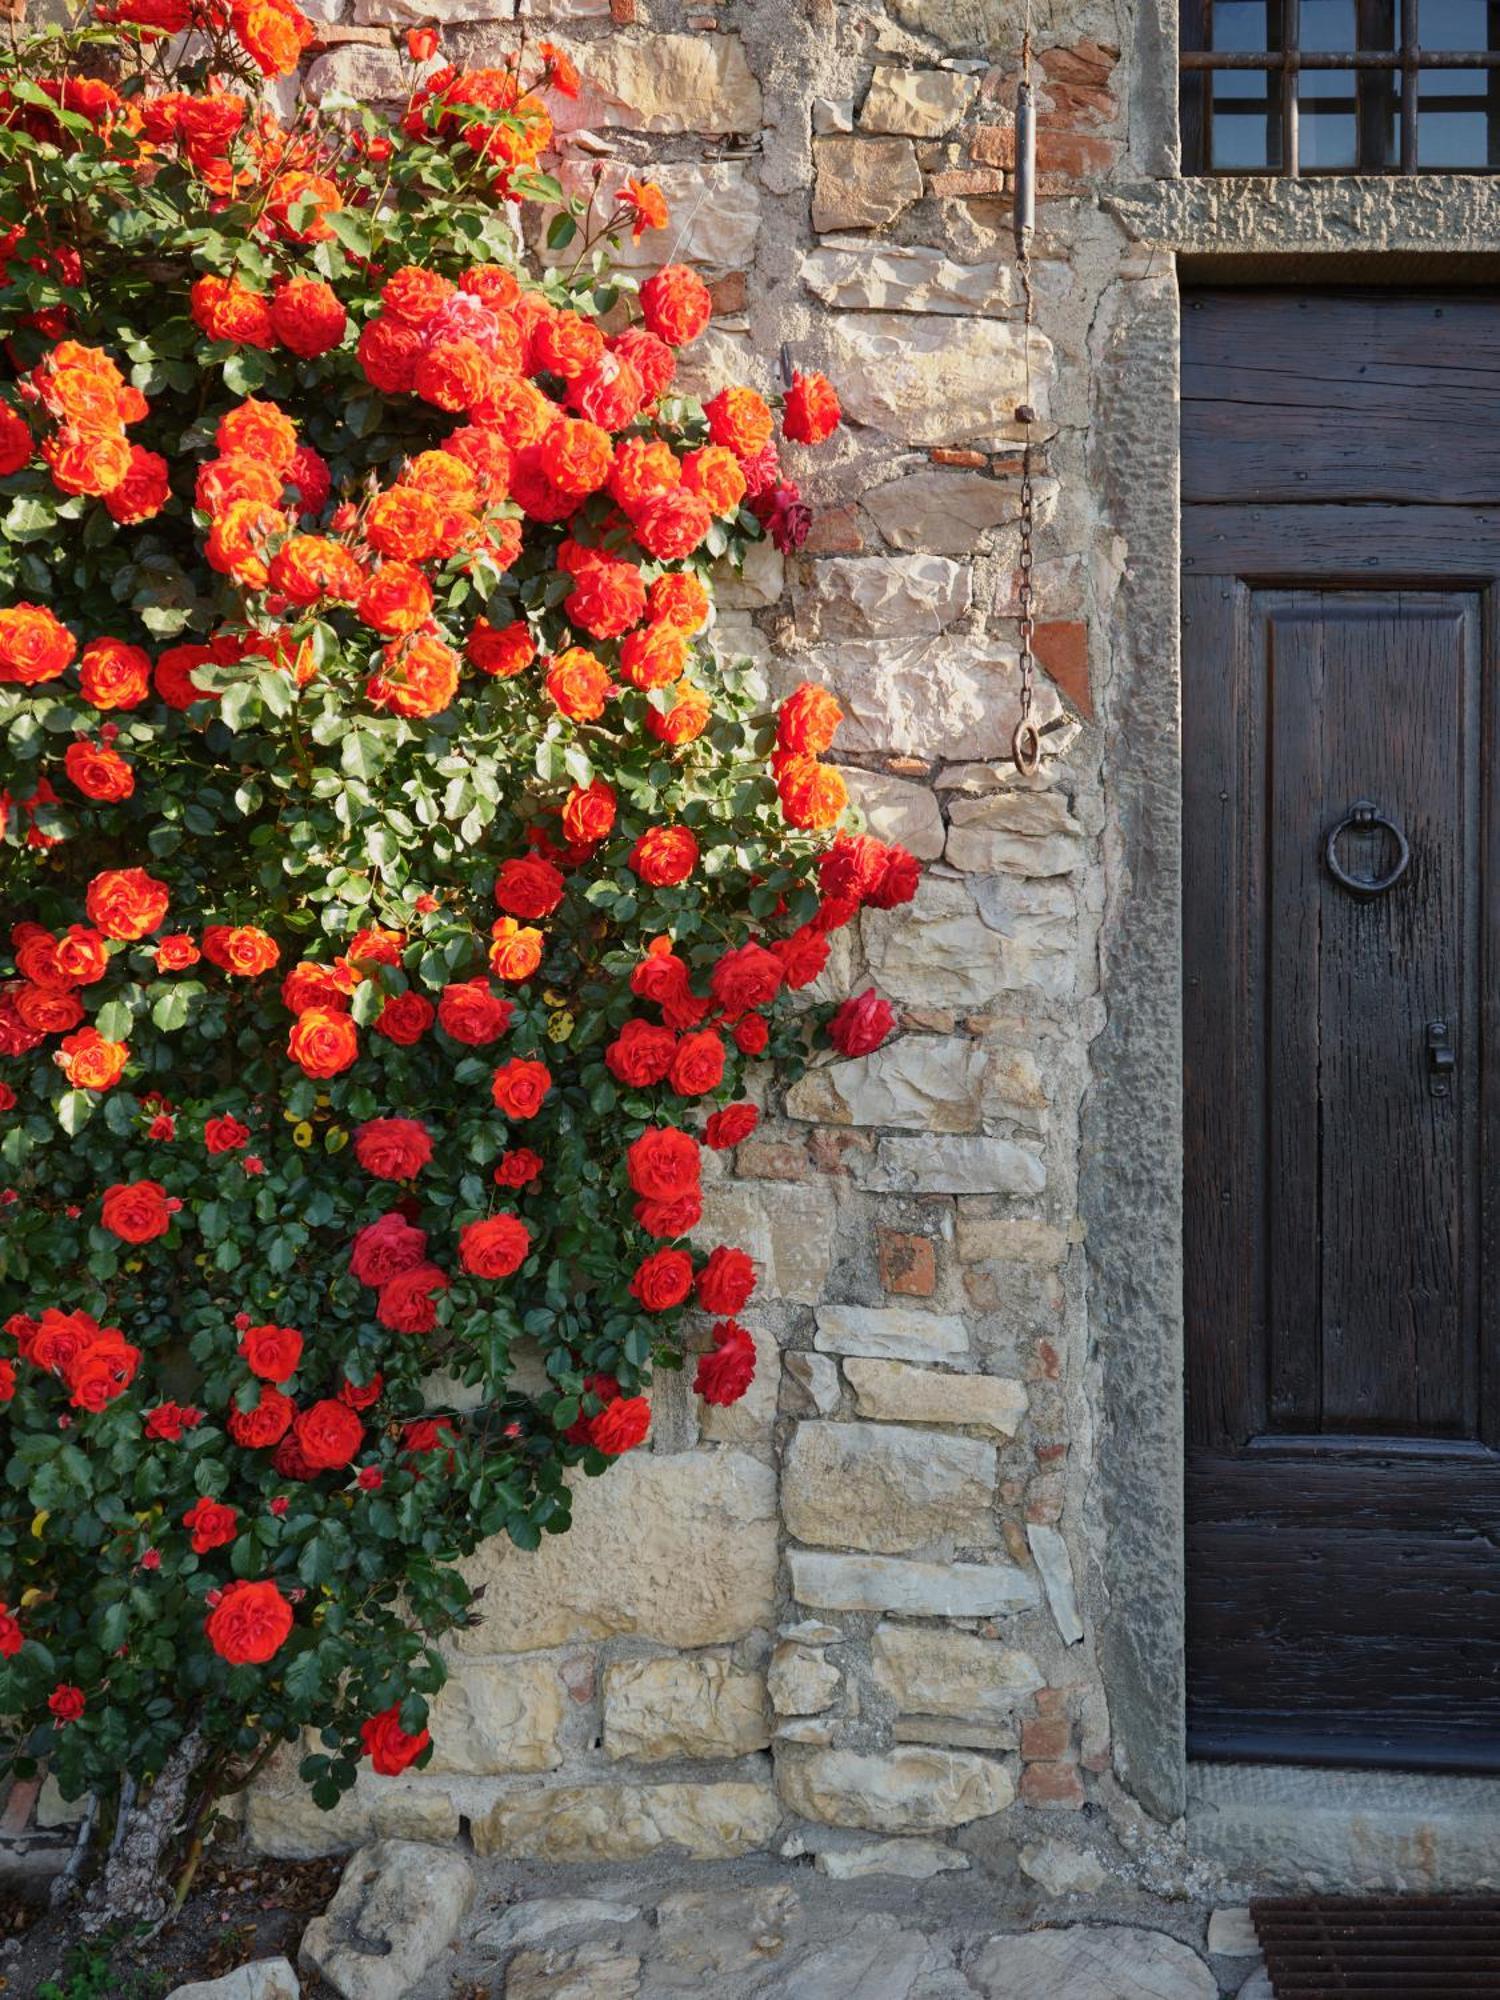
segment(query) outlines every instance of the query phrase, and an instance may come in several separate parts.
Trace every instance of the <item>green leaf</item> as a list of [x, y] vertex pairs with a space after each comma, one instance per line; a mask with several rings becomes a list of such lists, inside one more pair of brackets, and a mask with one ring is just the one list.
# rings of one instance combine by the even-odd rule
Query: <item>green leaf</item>
[[97, 1101], [93, 1093], [87, 1090], [74, 1089], [65, 1092], [59, 1101], [57, 1109], [58, 1122], [69, 1136], [75, 1136], [92, 1118], [97, 1107]]

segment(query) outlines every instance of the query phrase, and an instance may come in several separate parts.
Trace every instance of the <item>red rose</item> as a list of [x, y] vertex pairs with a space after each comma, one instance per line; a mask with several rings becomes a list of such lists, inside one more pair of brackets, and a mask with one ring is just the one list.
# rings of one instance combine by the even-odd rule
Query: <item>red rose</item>
[[359, 1164], [374, 1177], [386, 1180], [406, 1180], [414, 1178], [431, 1160], [433, 1151], [431, 1135], [419, 1121], [403, 1117], [389, 1117], [366, 1121], [356, 1132], [354, 1147]]
[[773, 949], [784, 970], [785, 984], [789, 989], [797, 990], [811, 983], [819, 977], [826, 966], [830, 950], [827, 938], [815, 925], [809, 924], [801, 927], [788, 938], [778, 940]]
[[697, 1275], [696, 1288], [698, 1303], [704, 1311], [715, 1314], [732, 1314], [742, 1309], [752, 1295], [756, 1285], [755, 1267], [749, 1256], [742, 1250], [721, 1245], [716, 1247]]
[[736, 1023], [732, 1034], [739, 1049], [746, 1055], [755, 1056], [763, 1052], [769, 1040], [769, 1026], [760, 1014], [750, 1013]]
[[422, 1264], [426, 1258], [427, 1236], [396, 1210], [363, 1227], [356, 1235], [349, 1260], [350, 1272], [362, 1284], [376, 1289]]
[[237, 1509], [203, 1496], [182, 1517], [183, 1524], [191, 1530], [191, 1545], [195, 1553], [203, 1554], [232, 1542], [237, 1534]]
[[178, 1441], [186, 1430], [194, 1429], [202, 1418], [202, 1413], [191, 1406], [181, 1406], [172, 1402], [165, 1402], [145, 1412], [144, 1435], [149, 1439], [163, 1441]]
[[135, 785], [134, 772], [128, 763], [111, 748], [76, 739], [67, 749], [64, 756], [64, 768], [69, 779], [87, 798], [99, 802], [119, 802], [132, 796]]
[[104, 1328], [97, 1333], [63, 1371], [64, 1380], [71, 1393], [70, 1400], [74, 1407], [96, 1413], [125, 1391], [133, 1379], [142, 1358], [142, 1351], [126, 1341], [118, 1328]]
[[723, 1043], [712, 1029], [685, 1035], [677, 1045], [668, 1074], [668, 1080], [673, 1090], [682, 1095], [702, 1095], [717, 1088], [723, 1079], [725, 1056]]
[[757, 1357], [753, 1338], [743, 1326], [731, 1319], [720, 1322], [713, 1330], [714, 1348], [700, 1357], [693, 1385], [696, 1392], [708, 1404], [727, 1405], [736, 1402], [745, 1394], [755, 1374]]
[[627, 1149], [627, 1174], [632, 1190], [647, 1201], [668, 1203], [697, 1190], [701, 1176], [700, 1150], [697, 1141], [689, 1134], [675, 1127], [647, 1128]]
[[562, 828], [569, 841], [581, 846], [595, 844], [606, 837], [612, 829], [616, 818], [616, 800], [614, 792], [604, 780], [595, 778], [587, 788], [574, 787], [564, 802], [561, 815]]
[[841, 415], [839, 399], [832, 385], [824, 375], [815, 371], [807, 376], [796, 370], [784, 400], [782, 429], [784, 436], [790, 441], [815, 445], [825, 440], [837, 428]]
[[20, 1651], [25, 1641], [24, 1633], [13, 1614], [4, 1603], [0, 1601], [0, 1657], [12, 1657]]
[[436, 1011], [431, 1002], [413, 989], [388, 996], [375, 1023], [376, 1031], [400, 1046], [413, 1046], [434, 1022]]
[[340, 1400], [357, 1410], [368, 1408], [378, 1401], [384, 1389], [383, 1375], [377, 1371], [367, 1383], [357, 1384], [347, 1377], [341, 1383], [338, 1393]]
[[680, 827], [657, 827], [646, 830], [636, 841], [628, 858], [628, 864], [641, 879], [652, 886], [673, 886], [685, 881], [692, 873], [699, 857], [698, 843], [690, 830]]
[[284, 1382], [295, 1373], [303, 1350], [303, 1335], [296, 1329], [266, 1324], [246, 1328], [237, 1349], [253, 1375], [274, 1383]]
[[288, 1053], [308, 1077], [318, 1080], [330, 1078], [351, 1066], [359, 1054], [358, 1034], [352, 1019], [346, 1014], [333, 1012], [323, 1007], [312, 1007], [300, 1013], [289, 1037]]
[[48, 1697], [48, 1707], [60, 1726], [64, 1726], [81, 1718], [85, 1710], [86, 1700], [83, 1690], [74, 1685], [59, 1683]]
[[380, 1287], [377, 1302], [377, 1317], [381, 1324], [404, 1335], [430, 1332], [436, 1326], [436, 1297], [449, 1288], [449, 1279], [438, 1267], [424, 1262], [393, 1277]]
[[153, 1179], [115, 1184], [105, 1190], [101, 1213], [101, 1225], [124, 1242], [142, 1244], [165, 1234], [171, 1225], [172, 1215], [180, 1204], [169, 1200], [165, 1188]]
[[207, 1152], [212, 1156], [244, 1148], [248, 1143], [250, 1136], [250, 1129], [230, 1113], [205, 1121], [204, 1132], [204, 1141]]
[[283, 345], [302, 358], [314, 358], [339, 345], [344, 337], [347, 321], [344, 307], [330, 286], [320, 279], [303, 277], [289, 281], [271, 299], [269, 311], [272, 328]]
[[659, 1239], [678, 1238], [689, 1234], [701, 1222], [703, 1207], [701, 1190], [695, 1186], [669, 1201], [642, 1199], [634, 1204], [634, 1213], [637, 1221], [646, 1234]]
[[[425, 1728], [415, 1735], [407, 1734], [400, 1726], [400, 1705], [396, 1704], [361, 1724], [361, 1742], [375, 1772], [383, 1776], [397, 1776], [423, 1754], [431, 1742], [430, 1732]], [[431, 33], [435, 31], [411, 31]]]
[[537, 1114], [551, 1087], [551, 1075], [545, 1064], [531, 1059], [515, 1058], [497, 1068], [492, 1079], [492, 1095], [495, 1105], [507, 1117], [514, 1120], [530, 1119]]
[[148, 875], [141, 867], [103, 871], [90, 880], [84, 901], [90, 921], [105, 937], [136, 942], [158, 928], [166, 916], [170, 898], [166, 886]]
[[660, 1082], [670, 1068], [676, 1048], [676, 1038], [670, 1029], [633, 1018], [625, 1023], [616, 1039], [605, 1050], [605, 1064], [619, 1081], [631, 1088], [641, 1088]]
[[748, 943], [722, 956], [710, 976], [710, 992], [725, 1014], [733, 1018], [769, 1003], [779, 991], [783, 978], [783, 964], [773, 952], [755, 943]]
[[757, 1106], [742, 1102], [733, 1104], [712, 1114], [707, 1121], [704, 1134], [705, 1143], [714, 1150], [726, 1150], [738, 1145], [756, 1129], [760, 1115]]
[[448, 985], [443, 990], [438, 1003], [437, 1024], [450, 1037], [469, 1046], [483, 1046], [500, 1037], [508, 1028], [514, 1013], [513, 1003], [494, 993], [487, 979], [479, 977]]
[[551, 914], [563, 900], [566, 884], [560, 872], [546, 860], [535, 857], [519, 857], [504, 861], [498, 873], [494, 891], [496, 904], [508, 914], [519, 919], [539, 919]]
[[340, 1469], [350, 1463], [359, 1450], [365, 1435], [364, 1425], [344, 1401], [326, 1398], [318, 1401], [296, 1417], [292, 1434], [298, 1448], [309, 1466], [319, 1471]]
[[266, 1663], [277, 1653], [293, 1627], [293, 1609], [274, 1582], [266, 1581], [237, 1581], [228, 1585], [204, 1624], [211, 1648], [232, 1666]]
[[540, 1175], [544, 1163], [537, 1153], [527, 1148], [513, 1148], [503, 1153], [494, 1171], [493, 1177], [496, 1184], [516, 1188], [524, 1187]]
[[511, 1275], [524, 1261], [529, 1252], [531, 1239], [529, 1230], [519, 1218], [506, 1212], [465, 1224], [459, 1235], [459, 1257], [464, 1269], [474, 1275], [486, 1278], [501, 1278]]
[[257, 1405], [245, 1411], [235, 1406], [227, 1418], [227, 1428], [235, 1442], [248, 1449], [263, 1449], [276, 1445], [288, 1431], [295, 1414], [295, 1406], [290, 1399], [275, 1388], [261, 1385]]
[[682, 1304], [692, 1290], [693, 1280], [692, 1260], [686, 1252], [674, 1249], [664, 1249], [652, 1253], [639, 1265], [630, 1282], [629, 1291], [648, 1312], [659, 1312], [669, 1310]]
[[202, 956], [232, 975], [248, 978], [255, 977], [273, 968], [279, 960], [280, 949], [273, 938], [261, 928], [251, 925], [222, 926], [210, 924], [202, 933]]
[[712, 300], [702, 280], [686, 266], [673, 264], [663, 267], [641, 286], [639, 297], [646, 329], [674, 348], [689, 343], [703, 331], [712, 316]]
[[840, 1006], [827, 1024], [827, 1035], [833, 1046], [848, 1058], [869, 1054], [883, 1043], [894, 1027], [895, 1017], [890, 1004], [876, 995], [872, 988], [862, 994], [848, 999]]
[[632, 971], [630, 980], [631, 990], [640, 997], [662, 1005], [689, 993], [689, 974], [685, 962], [671, 951], [671, 938], [662, 937], [654, 940], [643, 958]]
[[616, 1394], [598, 1414], [588, 1421], [587, 1442], [606, 1456], [619, 1456], [639, 1445], [648, 1433], [650, 1421], [650, 1406], [644, 1397], [624, 1397]]

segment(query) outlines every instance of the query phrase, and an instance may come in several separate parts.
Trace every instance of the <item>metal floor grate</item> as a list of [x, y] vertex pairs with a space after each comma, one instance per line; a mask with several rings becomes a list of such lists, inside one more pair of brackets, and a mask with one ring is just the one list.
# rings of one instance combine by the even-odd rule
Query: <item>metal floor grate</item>
[[1382, 2000], [1397, 1994], [1404, 2000], [1451, 2000], [1451, 1996], [1486, 1996], [1500, 2000], [1500, 1898], [1272, 1898], [1252, 1903], [1251, 1912], [1277, 2000]]

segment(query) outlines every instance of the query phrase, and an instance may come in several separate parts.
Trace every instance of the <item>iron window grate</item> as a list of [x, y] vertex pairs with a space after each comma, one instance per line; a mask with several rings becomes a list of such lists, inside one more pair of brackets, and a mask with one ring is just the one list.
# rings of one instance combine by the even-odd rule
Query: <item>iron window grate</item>
[[[1180, 54], [1184, 172], [1215, 174], [1411, 173], [1417, 171], [1500, 172], [1500, 0], [1184, 0]], [[1461, 46], [1481, 36], [1488, 47]]]

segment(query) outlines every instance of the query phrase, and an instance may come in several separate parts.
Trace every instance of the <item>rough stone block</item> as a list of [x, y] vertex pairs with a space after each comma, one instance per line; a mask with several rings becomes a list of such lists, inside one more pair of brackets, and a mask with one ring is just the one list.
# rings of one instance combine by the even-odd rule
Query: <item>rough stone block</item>
[[641, 1959], [618, 1943], [591, 1942], [568, 1948], [519, 1951], [508, 1965], [505, 1982], [506, 2000], [634, 2000], [639, 1991]]
[[869, 1307], [830, 1304], [818, 1309], [816, 1347], [825, 1352], [880, 1358], [932, 1361], [967, 1357], [968, 1331], [960, 1317], [892, 1305]]
[[830, 1271], [835, 1220], [833, 1191], [822, 1181], [788, 1185], [721, 1181], [705, 1187], [704, 1216], [693, 1238], [705, 1251], [720, 1243], [743, 1248], [760, 1267], [762, 1295], [793, 1303], [813, 1303], [820, 1297]]
[[472, 1582], [488, 1585], [487, 1604], [494, 1614], [455, 1635], [457, 1649], [470, 1653], [521, 1652], [627, 1634], [687, 1648], [728, 1642], [773, 1619], [777, 1562], [777, 1518], [774, 1473], [739, 1450], [660, 1456], [637, 1452], [615, 1464], [607, 1480], [580, 1480], [574, 1489], [572, 1529], [562, 1537], [545, 1537], [537, 1552], [522, 1552], [500, 1537], [482, 1547], [464, 1566]]
[[[807, 677], [829, 685], [846, 713], [838, 742], [841, 753], [956, 759], [1007, 756], [1018, 711], [1018, 683], [1015, 653], [986, 637], [949, 633], [940, 640], [847, 641], [819, 647], [773, 669], [784, 690]], [[1040, 727], [1063, 713], [1056, 693], [1045, 679], [1037, 682], [1035, 715]]]
[[820, 1123], [877, 1127], [896, 1126], [924, 1132], [951, 1133], [975, 1131], [980, 1123], [989, 1060], [983, 1048], [967, 1037], [907, 1035], [887, 1043], [870, 1055], [824, 1064], [810, 1070], [787, 1094], [788, 1115]]
[[1052, 792], [1014, 790], [980, 798], [955, 798], [950, 805], [946, 857], [951, 866], [967, 871], [1041, 877], [1065, 875], [1083, 867], [1088, 857], [1088, 841], [1063, 796]]
[[[837, 318], [828, 329], [828, 373], [837, 381], [846, 418], [912, 445], [962, 445], [978, 440], [993, 444], [1019, 435], [1013, 411], [1027, 390], [1025, 331], [992, 318], [870, 313]], [[1031, 334], [1031, 402], [1044, 422], [1048, 417], [1048, 389], [1053, 370], [1052, 351], [1044, 335]], [[898, 141], [824, 140], [821, 145], [904, 144]]]
[[988, 1546], [998, 1538], [993, 1506], [996, 1464], [994, 1447], [968, 1438], [938, 1436], [914, 1429], [858, 1423], [806, 1422], [798, 1426], [783, 1463], [781, 1508], [788, 1531], [800, 1541], [884, 1553], [902, 1552], [945, 1538], [967, 1545]]
[[946, 1373], [894, 1361], [852, 1358], [845, 1363], [846, 1378], [855, 1392], [858, 1414], [879, 1420], [923, 1424], [958, 1425], [986, 1430], [1000, 1437], [1013, 1437], [1027, 1409], [1027, 1393], [1021, 1381], [1003, 1377]]
[[551, 1663], [516, 1659], [503, 1662], [467, 1661], [450, 1667], [450, 1679], [432, 1702], [429, 1725], [434, 1745], [427, 1772], [479, 1775], [550, 1770], [563, 1761], [557, 1738], [564, 1712], [561, 1684]]
[[1065, 1540], [1055, 1527], [1045, 1524], [1032, 1523], [1027, 1528], [1028, 1545], [1042, 1579], [1049, 1607], [1060, 1636], [1067, 1645], [1077, 1644], [1085, 1633], [1078, 1606], [1071, 1560]]
[[872, 1659], [875, 1682], [904, 1712], [947, 1716], [980, 1721], [1003, 1721], [1012, 1717], [1018, 1704], [1045, 1683], [1035, 1662], [1027, 1653], [975, 1635], [926, 1626], [881, 1623], [873, 1638]]
[[977, 1618], [997, 1616], [1032, 1608], [1038, 1600], [1037, 1586], [1027, 1573], [1008, 1564], [933, 1563], [877, 1556], [836, 1555], [812, 1550], [793, 1549], [788, 1552], [793, 1596], [804, 1605], [827, 1610], [887, 1612], [920, 1617]]
[[807, 254], [800, 267], [804, 286], [826, 305], [840, 311], [869, 310], [1003, 316], [1013, 303], [1010, 267], [997, 262], [959, 263], [939, 249], [898, 245], [857, 239], [847, 245], [828, 240]]
[[970, 1865], [969, 1857], [960, 1851], [928, 1840], [899, 1838], [871, 1842], [852, 1847], [826, 1848], [817, 1852], [816, 1869], [833, 1880], [853, 1880], [875, 1875], [887, 1875], [913, 1880], [927, 1880], [940, 1873], [966, 1870]]
[[295, 1969], [283, 1956], [244, 1965], [219, 1978], [180, 1985], [167, 1996], [167, 2000], [300, 2000], [301, 1984]]
[[990, 1938], [965, 1969], [985, 2000], [1217, 2000], [1217, 1983], [1196, 1953], [1184, 1944], [1154, 1931], [1121, 1926], [1078, 1926]]
[[759, 129], [763, 116], [761, 93], [738, 35], [661, 33], [628, 37], [614, 35], [586, 43], [569, 42], [564, 45], [580, 70], [580, 97], [572, 101], [552, 99], [549, 105], [560, 133], [613, 127], [640, 132], [752, 133]]
[[471, 1823], [476, 1853], [555, 1862], [638, 1859], [674, 1847], [696, 1860], [728, 1859], [766, 1846], [781, 1819], [775, 1792], [767, 1781], [737, 1781], [721, 1783], [614, 1784], [559, 1787], [506, 1798]]
[[919, 137], [937, 137], [953, 129], [964, 115], [978, 90], [977, 78], [952, 71], [936, 69], [911, 69], [883, 65], [877, 66], [858, 121], [863, 130], [880, 133], [901, 133]]
[[511, 1906], [496, 1920], [478, 1927], [472, 1939], [476, 1949], [498, 1956], [569, 1931], [630, 1923], [641, 1913], [637, 1905], [593, 1898], [573, 1897], [536, 1898]]
[[826, 1658], [822, 1647], [788, 1641], [781, 1642], [773, 1653], [767, 1674], [767, 1690], [773, 1707], [779, 1716], [801, 1716], [821, 1713], [829, 1707], [841, 1683], [841, 1673]]
[[836, 133], [814, 140], [815, 172], [812, 206], [813, 227], [818, 231], [875, 228], [891, 222], [924, 193], [923, 177], [909, 138], [874, 139]]
[[906, 846], [919, 860], [935, 859], [942, 853], [946, 832], [937, 798], [927, 786], [851, 766], [840, 767], [854, 802], [864, 816], [869, 832], [881, 840]]
[[472, 1865], [457, 1851], [408, 1841], [380, 1841], [352, 1858], [327, 1911], [307, 1925], [300, 1946], [300, 1963], [323, 1978], [345, 2000], [401, 2000], [449, 1945], [475, 1897]]
[[960, 1825], [1005, 1810], [1015, 1798], [1014, 1780], [1005, 1765], [975, 1754], [904, 1745], [886, 1754], [869, 1754], [833, 1749], [779, 1758], [776, 1778], [785, 1804], [801, 1817], [831, 1825], [864, 1828], [878, 1832], [928, 1832]]
[[[666, 230], [647, 230], [636, 243], [627, 229], [612, 257], [619, 269], [649, 271], [668, 261], [688, 263], [702, 275], [740, 272], [754, 260], [761, 215], [760, 188], [742, 161], [652, 163], [649, 175], [666, 197], [672, 217]], [[626, 162], [606, 162], [595, 199], [596, 213], [608, 213], [618, 192], [634, 169]], [[587, 196], [594, 188], [595, 161], [566, 161], [558, 175], [566, 191]], [[544, 228], [554, 210], [539, 210], [539, 226]]]
[[863, 1162], [855, 1169], [858, 1182], [872, 1191], [905, 1194], [996, 1194], [1033, 1197], [1046, 1187], [1046, 1170], [1038, 1155], [1008, 1140], [983, 1137], [935, 1137], [929, 1140], [896, 1136], [880, 1139], [874, 1162]]
[[1018, 1859], [1021, 1871], [1053, 1897], [1095, 1894], [1108, 1879], [1107, 1872], [1095, 1854], [1088, 1850], [1075, 1848], [1058, 1841], [1043, 1841], [1029, 1844], [1021, 1849]]
[[972, 574], [968, 567], [948, 557], [926, 554], [904, 556], [838, 557], [802, 565], [795, 596], [799, 635], [805, 643], [822, 639], [932, 636], [966, 615], [972, 600]]
[[604, 1751], [612, 1758], [654, 1762], [674, 1758], [734, 1758], [767, 1747], [771, 1736], [764, 1678], [719, 1658], [625, 1659], [606, 1667], [602, 1682]]
[[901, 550], [925, 549], [940, 554], [965, 554], [975, 549], [986, 534], [1017, 514], [1015, 491], [1007, 482], [982, 473], [935, 469], [915, 472], [876, 487], [863, 495], [862, 503], [889, 545]]
[[329, 1812], [319, 1808], [296, 1772], [301, 1753], [291, 1746], [283, 1746], [243, 1801], [246, 1838], [255, 1849], [279, 1859], [309, 1859], [340, 1853], [374, 1840], [389, 1839], [440, 1844], [458, 1839], [460, 1831], [459, 1813], [447, 1789], [418, 1775], [403, 1781], [380, 1778], [363, 1768], [357, 1783]]
[[859, 921], [870, 972], [884, 994], [907, 1005], [971, 1010], [991, 1003], [1001, 993], [1033, 990], [1056, 998], [1071, 996], [1078, 982], [1076, 909], [1071, 889], [1059, 882], [1024, 882], [1001, 878], [979, 878], [973, 884], [930, 875], [924, 877], [913, 902], [896, 911], [864, 911]]
[[877, 1227], [876, 1235], [878, 1268], [882, 1288], [890, 1294], [930, 1299], [936, 1291], [937, 1279], [936, 1246], [933, 1237]]

